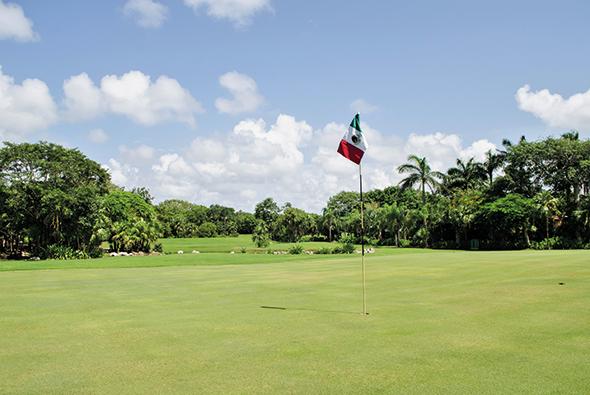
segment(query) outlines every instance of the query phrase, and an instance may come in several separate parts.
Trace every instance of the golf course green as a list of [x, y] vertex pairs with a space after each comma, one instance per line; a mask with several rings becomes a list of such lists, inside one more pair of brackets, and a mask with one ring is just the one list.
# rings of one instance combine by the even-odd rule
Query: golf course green
[[[360, 255], [293, 255], [208, 253], [137, 257], [121, 257], [82, 261], [0, 262], [0, 393], [388, 393], [411, 394], [438, 393], [553, 393], [580, 394], [590, 392], [590, 251], [531, 251], [483, 252], [381, 249], [366, 258], [369, 316], [362, 316]], [[164, 247], [172, 250], [181, 244]]]

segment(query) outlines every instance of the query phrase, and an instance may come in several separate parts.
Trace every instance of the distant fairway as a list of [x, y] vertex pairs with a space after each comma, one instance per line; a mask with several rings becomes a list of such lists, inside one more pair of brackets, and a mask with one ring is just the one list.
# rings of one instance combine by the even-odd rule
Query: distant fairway
[[[294, 244], [290, 243], [272, 242], [267, 248], [256, 248], [252, 240], [251, 235], [240, 235], [236, 237], [195, 238], [175, 238], [161, 239], [165, 252], [175, 253], [181, 250], [186, 253], [195, 250], [201, 252], [228, 252], [232, 251], [239, 252], [243, 247], [250, 251], [284, 250], [287, 250]], [[312, 250], [316, 250], [325, 247], [334, 247], [338, 245], [337, 243], [319, 242], [304, 242], [300, 243], [305, 249]]]
[[[0, 306], [0, 393], [319, 393], [562, 393], [577, 394], [590, 393], [590, 251], [457, 252], [384, 249], [367, 258], [369, 317], [361, 317], [360, 269], [359, 256], [284, 256], [217, 253], [152, 257], [108, 258], [93, 261], [24, 263], [0, 261]], [[283, 307], [269, 310], [260, 306]], [[45, 267], [55, 270], [33, 270]]]

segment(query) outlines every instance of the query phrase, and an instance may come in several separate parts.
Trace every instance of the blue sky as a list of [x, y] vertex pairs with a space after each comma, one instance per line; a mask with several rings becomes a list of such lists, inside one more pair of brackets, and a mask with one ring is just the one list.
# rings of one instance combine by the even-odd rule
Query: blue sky
[[[336, 144], [355, 111], [359, 109], [370, 146], [364, 166], [368, 188], [386, 186], [400, 181], [395, 169], [410, 152], [428, 156], [443, 171], [458, 157], [480, 156], [505, 138], [517, 139], [522, 133], [533, 139], [575, 128], [586, 138], [590, 125], [590, 52], [588, 48], [590, 3], [579, 1], [504, 1], [486, 2], [460, 1], [372, 1], [174, 0], [66, 1], [0, 0], [0, 63], [4, 85], [0, 87], [0, 138], [13, 141], [49, 140], [77, 148], [110, 169], [114, 181], [123, 186], [147, 185], [158, 199], [181, 198], [204, 204], [219, 202], [247, 210], [268, 195], [317, 212], [331, 193], [356, 188], [355, 168], [335, 154]], [[149, 78], [148, 89], [129, 99], [124, 96]], [[63, 83], [71, 79], [82, 85], [66, 94]], [[37, 79], [37, 85], [23, 89], [25, 79]]]

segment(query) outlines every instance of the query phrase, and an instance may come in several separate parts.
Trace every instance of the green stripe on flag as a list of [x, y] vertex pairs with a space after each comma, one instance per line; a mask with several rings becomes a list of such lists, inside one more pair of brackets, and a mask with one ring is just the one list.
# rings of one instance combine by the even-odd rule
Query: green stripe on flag
[[360, 115], [357, 113], [354, 117], [350, 125], [350, 127], [351, 127], [362, 133], [362, 131], [360, 127]]

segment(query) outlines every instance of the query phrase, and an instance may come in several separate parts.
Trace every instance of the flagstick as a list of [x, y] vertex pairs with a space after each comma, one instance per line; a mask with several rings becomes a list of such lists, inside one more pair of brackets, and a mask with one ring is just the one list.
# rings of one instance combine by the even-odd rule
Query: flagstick
[[361, 165], [359, 162], [359, 173], [360, 193], [361, 215], [361, 254], [362, 276], [363, 302], [363, 315], [368, 315], [366, 305], [366, 290], [365, 273], [364, 254], [365, 256], [364, 239], [364, 215], [362, 185], [362, 176]]

